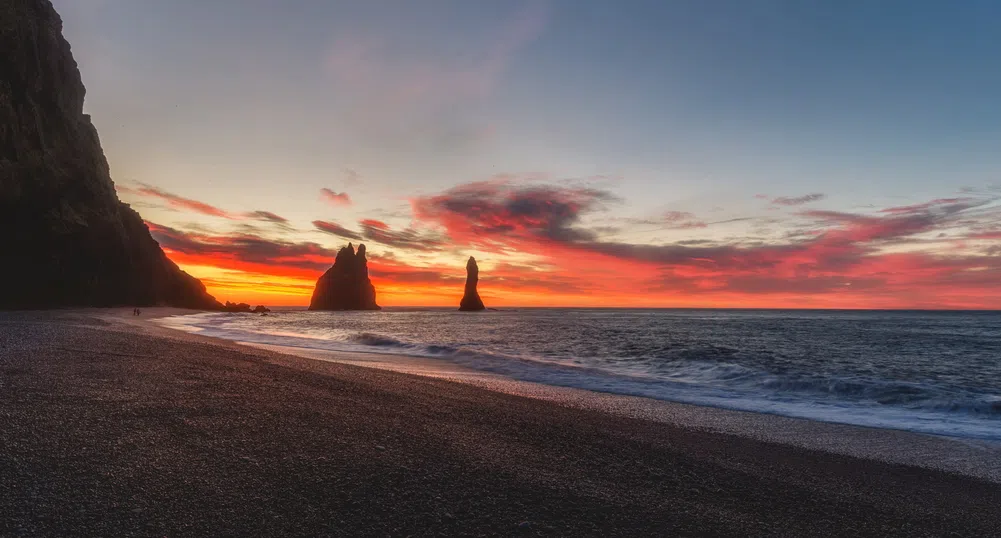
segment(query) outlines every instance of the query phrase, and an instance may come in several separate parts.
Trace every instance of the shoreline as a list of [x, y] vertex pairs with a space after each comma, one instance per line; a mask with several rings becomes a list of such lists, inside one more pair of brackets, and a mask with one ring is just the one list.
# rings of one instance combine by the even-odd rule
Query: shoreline
[[675, 424], [582, 407], [572, 399], [560, 402], [488, 390], [470, 384], [289, 355], [164, 328], [124, 312], [91, 310], [0, 314], [0, 535], [314, 535], [739, 536], [802, 536], [869, 535], [887, 536], [996, 535], [1001, 528], [1001, 486], [994, 482], [921, 467], [880, 462], [710, 430], [679, 425], [686, 408], [693, 420], [720, 416], [719, 410], [673, 404]]
[[[517, 380], [489, 372], [484, 372], [423, 356], [370, 352], [349, 352], [245, 342], [204, 335], [159, 323], [152, 323], [157, 327], [187, 335], [316, 360], [433, 378], [470, 385], [496, 392], [556, 403], [560, 405], [713, 433], [735, 435], [755, 440], [887, 463], [908, 465], [958, 474], [1001, 484], [1001, 441], [930, 434], [899, 429], [865, 426], [696, 404]], [[195, 311], [149, 317], [150, 322], [163, 318], [200, 312]]]

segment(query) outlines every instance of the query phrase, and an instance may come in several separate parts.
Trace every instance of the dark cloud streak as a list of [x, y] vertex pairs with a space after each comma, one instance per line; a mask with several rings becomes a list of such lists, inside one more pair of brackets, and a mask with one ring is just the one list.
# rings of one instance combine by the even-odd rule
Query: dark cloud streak
[[366, 239], [380, 243], [384, 245], [407, 250], [428, 251], [436, 251], [445, 248], [447, 242], [437, 234], [426, 233], [410, 228], [399, 230], [393, 230], [386, 223], [372, 219], [366, 219], [359, 222], [361, 229], [361, 235]]
[[313, 225], [316, 229], [325, 233], [352, 240], [359, 240], [363, 239], [361, 235], [342, 226], [336, 223], [328, 221], [317, 220], [312, 222]]
[[127, 192], [141, 196], [154, 197], [166, 201], [168, 205], [176, 208], [183, 209], [211, 216], [234, 220], [239, 218], [238, 217], [224, 210], [209, 204], [174, 194], [148, 184], [140, 183], [140, 189], [130, 189], [123, 187], [117, 188], [121, 192]]
[[795, 197], [789, 197], [785, 196], [773, 198], [770, 202], [772, 205], [783, 206], [796, 206], [803, 205], [824, 199], [826, 195], [822, 193], [812, 193], [806, 195]]
[[246, 218], [283, 225], [288, 224], [289, 220], [274, 213], [267, 211], [260, 210], [251, 212], [245, 214]]

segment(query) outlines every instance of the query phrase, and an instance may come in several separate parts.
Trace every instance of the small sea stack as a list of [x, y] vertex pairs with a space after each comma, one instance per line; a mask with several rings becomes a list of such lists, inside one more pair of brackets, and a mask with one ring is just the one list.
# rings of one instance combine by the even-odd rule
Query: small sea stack
[[376, 291], [368, 276], [366, 250], [363, 244], [358, 246], [357, 253], [350, 242], [346, 247], [341, 248], [332, 267], [325, 272], [318, 280], [311, 299], [309, 310], [333, 311], [354, 310], [382, 310], [376, 302]]
[[485, 307], [477, 291], [478, 275], [478, 266], [474, 257], [470, 257], [466, 266], [467, 276], [464, 293], [460, 303], [459, 311], [484, 311]]
[[233, 303], [229, 301], [226, 301], [222, 308], [222, 311], [232, 313], [251, 313], [266, 314], [272, 311], [264, 305], [258, 305], [252, 308], [248, 303]]

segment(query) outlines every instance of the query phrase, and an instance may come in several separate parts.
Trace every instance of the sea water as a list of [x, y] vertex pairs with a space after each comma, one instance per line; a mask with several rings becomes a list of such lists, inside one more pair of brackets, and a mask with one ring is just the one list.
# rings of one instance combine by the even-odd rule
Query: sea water
[[546, 308], [462, 313], [449, 309], [396, 309], [373, 312], [312, 312], [285, 309], [265, 316], [213, 312], [168, 319], [167, 324], [202, 334], [237, 341], [331, 351], [368, 352], [426, 357], [523, 381], [826, 421], [968, 438], [1001, 440], [1001, 313], [987, 312], [562, 309]]

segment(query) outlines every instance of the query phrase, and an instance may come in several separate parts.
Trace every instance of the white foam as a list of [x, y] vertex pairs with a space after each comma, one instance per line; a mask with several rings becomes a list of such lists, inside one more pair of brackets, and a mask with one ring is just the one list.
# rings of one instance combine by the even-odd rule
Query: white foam
[[[662, 365], [668, 373], [653, 377], [642, 369], [621, 367], [614, 369], [579, 365], [567, 360], [542, 359], [454, 347], [412, 343], [372, 332], [346, 332], [331, 328], [325, 337], [275, 329], [247, 330], [228, 326], [225, 321], [245, 318], [210, 313], [164, 319], [165, 325], [209, 336], [244, 342], [332, 352], [395, 354], [446, 362], [466, 370], [492, 374], [512, 380], [713, 407], [830, 422], [981, 440], [1001, 440], [1001, 403], [986, 400], [980, 395], [961, 394], [916, 384], [891, 383], [847, 378], [784, 378], [732, 363], [688, 360]], [[938, 395], [910, 404], [905, 402], [887, 406], [879, 401], [920, 392]]]
[[939, 470], [1001, 483], [1001, 442], [958, 438], [823, 422], [805, 419], [686, 404], [521, 381], [428, 358], [386, 354], [341, 352], [241, 342], [246, 345], [307, 358], [436, 378], [473, 385], [493, 391], [555, 402], [567, 406], [598, 411], [626, 417], [653, 421], [696, 430], [728, 434], [830, 453]]

